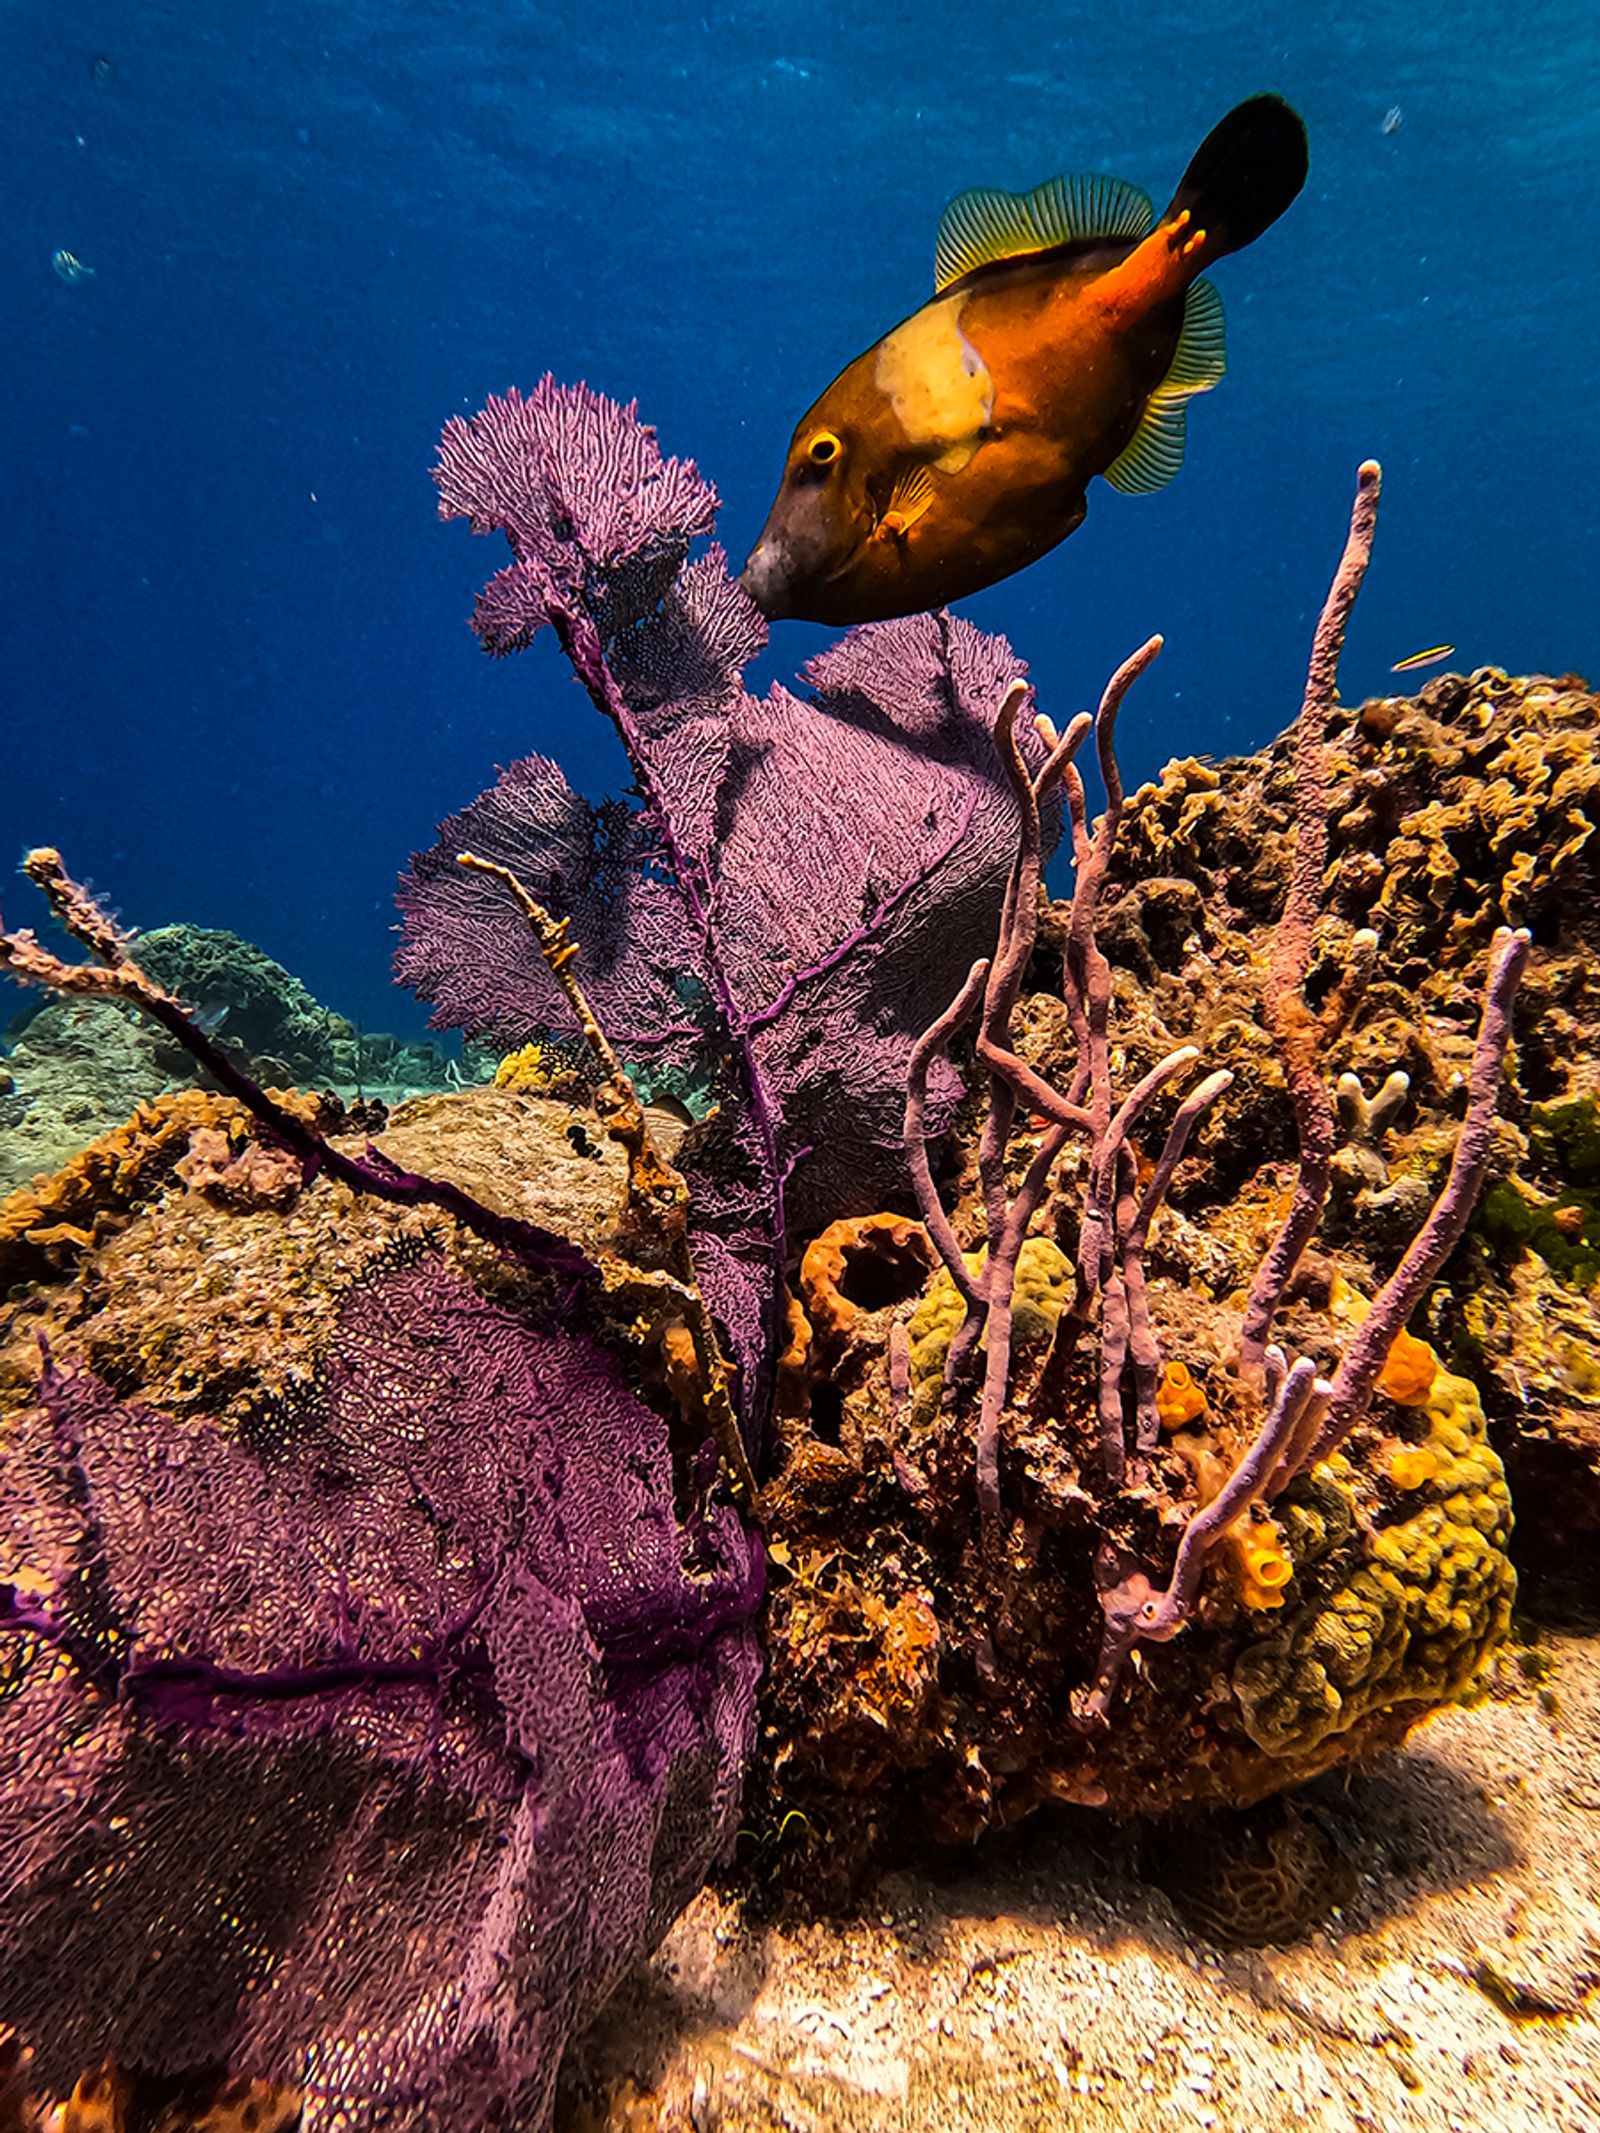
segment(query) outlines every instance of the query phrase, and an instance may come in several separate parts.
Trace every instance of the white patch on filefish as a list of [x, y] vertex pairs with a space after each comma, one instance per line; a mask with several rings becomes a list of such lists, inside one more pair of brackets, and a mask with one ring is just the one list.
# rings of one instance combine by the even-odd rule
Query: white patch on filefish
[[54, 270], [62, 281], [71, 286], [93, 279], [96, 270], [65, 248], [58, 248], [52, 255], [51, 263]]
[[976, 453], [993, 412], [994, 386], [980, 353], [962, 331], [959, 321], [964, 298], [953, 295], [925, 306], [882, 341], [874, 374], [876, 384], [889, 400], [911, 447], [931, 454], [931, 465], [948, 475], [961, 471]]

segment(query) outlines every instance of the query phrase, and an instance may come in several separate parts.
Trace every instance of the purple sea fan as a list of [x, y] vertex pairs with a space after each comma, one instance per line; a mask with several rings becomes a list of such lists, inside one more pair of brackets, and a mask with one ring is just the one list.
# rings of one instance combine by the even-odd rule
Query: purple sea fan
[[570, 1326], [554, 1332], [487, 1300], [432, 1255], [398, 1262], [349, 1295], [317, 1390], [239, 1442], [123, 1401], [92, 1375], [47, 1372], [42, 1399], [0, 1448], [0, 1496], [12, 1584], [0, 1587], [0, 1634], [8, 1694], [0, 1710], [0, 2013], [37, 2049], [36, 2078], [59, 2087], [105, 2056], [158, 2074], [211, 2064], [307, 2088], [320, 2121], [468, 2129], [503, 2119], [542, 2128], [565, 2041], [660, 1933], [731, 1837], [754, 1725], [760, 1549], [726, 1508], [675, 1509], [666, 1424], [627, 1389], [615, 1359]]
[[[905, 1186], [901, 1125], [907, 1060], [915, 1037], [986, 944], [1017, 831], [1014, 801], [996, 771], [991, 726], [1006, 685], [1027, 671], [1005, 640], [946, 615], [923, 615], [859, 629], [806, 665], [806, 698], [776, 686], [763, 700], [744, 696], [733, 709], [731, 762], [719, 815], [716, 916], [724, 953], [738, 973], [759, 1063], [778, 1097], [792, 1173], [786, 1200], [791, 1224], [808, 1229], [879, 1206]], [[958, 1086], [951, 1072], [934, 1088], [936, 1118], [946, 1113]]]
[[939, 614], [860, 629], [806, 669], [810, 693], [746, 694], [741, 676], [766, 628], [716, 550], [686, 561], [716, 502], [689, 465], [665, 459], [629, 409], [545, 381], [526, 402], [513, 397], [447, 429], [438, 470], [444, 509], [506, 533], [517, 559], [481, 600], [475, 622], [490, 651], [513, 650], [549, 621], [595, 706], [614, 722], [633, 763], [641, 806], [631, 818], [589, 808], [539, 759], [515, 767], [457, 818], [403, 880], [399, 974], [435, 1004], [435, 1020], [515, 1045], [562, 1015], [548, 976], [497, 885], [454, 864], [463, 845], [494, 857], [572, 924], [587, 996], [622, 1054], [694, 1076], [722, 1106], [718, 1130], [687, 1155], [696, 1255], [738, 1361], [747, 1423], [758, 1408], [777, 1320], [787, 1225], [810, 1227], [879, 1204], [904, 1184], [899, 1116], [910, 1044], [985, 946], [1016, 838], [1015, 802], [996, 768], [990, 735], [1002, 692], [1022, 667], [1006, 643]]
[[543, 906], [569, 919], [582, 950], [582, 980], [612, 1042], [629, 1056], [691, 1067], [706, 1034], [701, 988], [685, 950], [683, 899], [651, 863], [651, 842], [638, 813], [619, 800], [595, 806], [573, 791], [557, 763], [536, 754], [510, 765], [490, 790], [441, 824], [439, 844], [415, 856], [399, 891], [406, 927], [394, 962], [398, 976], [433, 1005], [432, 1024], [513, 1048], [542, 1026], [559, 1025], [570, 1013], [526, 919], [495, 882], [459, 864], [463, 849], [511, 869]]
[[688, 554], [689, 541], [710, 531], [718, 499], [691, 462], [662, 458], [652, 429], [636, 420], [636, 402], [623, 409], [584, 386], [560, 387], [548, 374], [526, 398], [514, 387], [470, 418], [452, 417], [443, 433], [435, 476], [441, 493], [440, 516], [466, 516], [476, 532], [504, 531], [517, 558], [480, 595], [475, 621], [486, 648], [499, 657], [524, 647], [550, 615], [551, 600], [601, 600], [625, 578], [632, 604], [641, 608], [660, 596]]

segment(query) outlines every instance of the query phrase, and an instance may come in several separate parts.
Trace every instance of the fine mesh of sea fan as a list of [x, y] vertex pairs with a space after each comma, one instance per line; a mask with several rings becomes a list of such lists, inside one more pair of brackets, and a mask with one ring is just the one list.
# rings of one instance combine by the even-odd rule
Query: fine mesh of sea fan
[[123, 1402], [91, 1375], [47, 1372], [42, 1400], [0, 1450], [5, 1702], [0, 1707], [0, 2012], [35, 2046], [41, 2085], [64, 2085], [105, 2057], [159, 2074], [211, 2064], [306, 2087], [317, 2118], [469, 2129], [501, 2114], [542, 2127], [563, 2045], [692, 1893], [731, 1836], [754, 1723], [760, 1551], [726, 1508], [676, 1515], [666, 1425], [628, 1390], [614, 1357], [578, 1332], [531, 1323], [428, 1256], [398, 1259], [346, 1297], [334, 1350], [315, 1391], [241, 1442]]
[[465, 516], [477, 532], [504, 531], [517, 557], [481, 594], [474, 620], [487, 649], [499, 656], [524, 647], [550, 617], [551, 604], [578, 597], [598, 604], [614, 596], [639, 612], [659, 598], [687, 554], [691, 539], [710, 532], [718, 498], [691, 462], [662, 458], [652, 428], [637, 421], [636, 402], [623, 409], [584, 386], [560, 387], [548, 376], [526, 397], [514, 387], [470, 418], [453, 417], [444, 429], [436, 472], [442, 517]]

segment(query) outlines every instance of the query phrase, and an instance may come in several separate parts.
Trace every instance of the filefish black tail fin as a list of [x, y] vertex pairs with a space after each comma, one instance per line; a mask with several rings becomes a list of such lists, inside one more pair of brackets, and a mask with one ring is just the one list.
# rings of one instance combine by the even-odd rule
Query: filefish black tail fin
[[1212, 129], [1195, 154], [1179, 186], [1166, 219], [1186, 208], [1197, 226], [1207, 232], [1206, 259], [1212, 259], [1250, 244], [1281, 216], [1302, 189], [1308, 170], [1306, 129], [1298, 114], [1282, 98], [1266, 93], [1241, 102]]

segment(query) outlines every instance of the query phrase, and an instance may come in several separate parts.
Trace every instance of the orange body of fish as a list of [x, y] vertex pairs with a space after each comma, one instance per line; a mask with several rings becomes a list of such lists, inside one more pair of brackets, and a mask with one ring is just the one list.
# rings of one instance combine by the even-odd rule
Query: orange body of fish
[[1304, 126], [1281, 99], [1261, 95], [1238, 107], [1208, 136], [1159, 222], [1144, 196], [1109, 179], [1058, 180], [1026, 195], [978, 191], [954, 202], [939, 228], [934, 298], [846, 368], [795, 428], [781, 488], [741, 580], [764, 614], [843, 624], [909, 614], [968, 595], [1025, 567], [1069, 535], [1085, 517], [1087, 484], [1099, 474], [1130, 490], [1160, 487], [1181, 463], [1186, 402], [1223, 374], [1221, 306], [1201, 272], [1215, 259], [1254, 240], [1295, 198], [1307, 173]]

